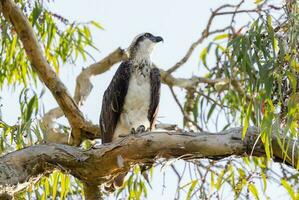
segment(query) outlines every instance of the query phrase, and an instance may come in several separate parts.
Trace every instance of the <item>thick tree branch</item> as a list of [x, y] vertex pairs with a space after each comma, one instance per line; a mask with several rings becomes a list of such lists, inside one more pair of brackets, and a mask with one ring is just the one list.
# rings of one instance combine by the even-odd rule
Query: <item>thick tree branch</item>
[[86, 200], [99, 200], [103, 199], [101, 192], [97, 184], [96, 185], [92, 184], [84, 183], [83, 185], [84, 191], [84, 195]]
[[[86, 151], [78, 149], [79, 148], [61, 144], [43, 144], [30, 147], [14, 152], [7, 154], [0, 158], [0, 193], [8, 192], [6, 188], [10, 188], [27, 181], [31, 178], [46, 172], [50, 172], [55, 168], [71, 174], [86, 183], [93, 185], [97, 185], [109, 180], [121, 172], [128, 171], [131, 166], [135, 164], [153, 162], [158, 158], [163, 158], [167, 159], [180, 157], [185, 159], [204, 158], [218, 159], [232, 155], [249, 155], [252, 151], [254, 156], [265, 156], [263, 144], [259, 141], [255, 144], [259, 132], [257, 128], [250, 127], [247, 132], [245, 139], [241, 141], [242, 128], [236, 128], [217, 133], [211, 133], [203, 132], [199, 133], [171, 132], [162, 132], [146, 133], [134, 136], [134, 135], [121, 139], [113, 143], [102, 145]], [[278, 144], [277, 138], [273, 132], [272, 145], [274, 156], [281, 159], [286, 158], [285, 161], [295, 167], [298, 162], [298, 143], [291, 139], [286, 139], [288, 145], [287, 156], [285, 156]], [[255, 143], [254, 151], [252, 149]]]

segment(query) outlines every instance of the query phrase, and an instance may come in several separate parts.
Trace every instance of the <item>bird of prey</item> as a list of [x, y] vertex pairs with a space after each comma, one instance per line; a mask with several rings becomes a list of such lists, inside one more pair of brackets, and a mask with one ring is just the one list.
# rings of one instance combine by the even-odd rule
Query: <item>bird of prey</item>
[[[128, 50], [129, 58], [121, 64], [117, 70], [103, 96], [102, 107], [100, 118], [100, 124], [102, 140], [102, 143], [108, 143], [117, 139], [121, 136], [142, 132], [146, 130], [150, 130], [154, 127], [160, 98], [160, 86], [161, 86], [159, 69], [153, 66], [150, 58], [152, 50], [157, 43], [164, 40], [159, 36], [155, 36], [150, 33], [144, 33], [135, 37]], [[115, 188], [123, 185], [123, 181], [126, 174], [122, 173], [115, 177], [105, 189], [112, 192]]]
[[151, 61], [150, 56], [155, 44], [164, 40], [159, 36], [155, 36], [150, 33], [145, 33], [137, 36], [133, 41], [128, 50], [129, 54], [128, 60], [122, 62], [105, 92], [103, 97], [101, 114], [100, 119], [100, 124], [102, 139], [102, 143], [108, 143], [113, 141], [121, 136], [127, 135], [131, 133], [143, 131], [146, 129], [151, 130], [154, 126], [157, 113], [160, 96], [160, 74], [158, 68], [154, 67]]

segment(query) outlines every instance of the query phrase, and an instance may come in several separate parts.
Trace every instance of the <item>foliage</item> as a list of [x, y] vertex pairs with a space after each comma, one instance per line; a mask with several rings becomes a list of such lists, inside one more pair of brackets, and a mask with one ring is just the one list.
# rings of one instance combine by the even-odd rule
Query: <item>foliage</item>
[[[298, 139], [298, 103], [299, 78], [298, 74], [299, 58], [298, 46], [299, 42], [299, 19], [298, 6], [295, 2], [296, 13], [289, 10], [282, 11], [280, 18], [268, 12], [263, 15], [259, 14], [254, 21], [236, 31], [233, 30], [217, 35], [200, 54], [201, 63], [208, 72], [206, 78], [222, 80], [214, 85], [208, 85], [204, 88], [199, 88], [196, 100], [197, 104], [191, 108], [194, 121], [199, 121], [204, 129], [211, 127], [211, 121], [215, 120], [216, 128], [226, 129], [238, 125], [244, 126], [242, 137], [244, 138], [248, 127], [252, 125], [260, 127], [261, 133], [258, 139], [264, 143], [268, 161], [272, 157], [271, 140], [272, 134], [288, 136]], [[210, 185], [218, 191], [221, 185], [229, 185], [237, 198], [250, 193], [255, 199], [259, 199], [260, 192], [252, 181], [246, 180], [248, 176], [260, 177], [266, 187], [266, 178], [269, 170], [263, 170], [256, 175], [256, 171], [245, 173], [240, 166], [235, 166], [230, 163], [217, 173], [211, 171], [207, 175], [211, 177]], [[298, 198], [297, 180], [286, 183], [285, 178], [281, 182], [293, 199]], [[192, 191], [196, 191], [196, 179], [187, 184]], [[289, 145], [285, 140], [279, 140], [282, 151]], [[185, 108], [190, 107], [188, 92], [186, 96]], [[223, 121], [222, 115], [226, 116], [226, 125]], [[247, 160], [246, 165], [251, 165], [252, 161]], [[256, 167], [264, 169], [258, 162]], [[213, 196], [206, 196], [202, 198], [210, 198]], [[273, 18], [278, 19], [274, 23]], [[216, 193], [210, 192], [210, 194], [220, 194]]]
[[[235, 199], [242, 198], [252, 198], [257, 199], [268, 198], [267, 189], [269, 184], [275, 184], [286, 190], [292, 199], [298, 199], [299, 195], [298, 180], [298, 174], [281, 164], [278, 176], [273, 169], [271, 142], [271, 133], [283, 129], [282, 134], [298, 139], [298, 113], [299, 67], [298, 42], [299, 36], [299, 13], [285, 9], [278, 18], [268, 11], [261, 15], [256, 15], [255, 19], [237, 31], [235, 27], [214, 37], [207, 47], [202, 50], [200, 56], [201, 64], [208, 72], [205, 77], [214, 80], [223, 80], [214, 84], [187, 91], [184, 110], [191, 115], [195, 123], [207, 129], [214, 120], [217, 129], [225, 129], [236, 125], [244, 127], [243, 138], [249, 126], [254, 125], [261, 128], [261, 134], [259, 138], [265, 145], [267, 159], [247, 157], [243, 159], [232, 157], [217, 162], [209, 160], [193, 160], [188, 163], [189, 169], [194, 168], [193, 177], [186, 182], [179, 180], [177, 194], [184, 191], [186, 199], [199, 198], [222, 198], [221, 194], [225, 191], [232, 191]], [[21, 87], [25, 88], [19, 94], [20, 117], [14, 125], [10, 125], [2, 120], [0, 111], [0, 155], [30, 146], [43, 141], [43, 130], [39, 123], [42, 103], [40, 99], [45, 91], [36, 92], [38, 83], [37, 75], [32, 69], [16, 33], [11, 25], [5, 21], [3, 16], [0, 16], [0, 43], [0, 89], [6, 86]], [[32, 25], [48, 61], [58, 74], [61, 66], [67, 63], [74, 63], [79, 59], [93, 58], [88, 52], [89, 49], [97, 49], [94, 45], [90, 30], [91, 25], [102, 30], [101, 25], [94, 21], [86, 23], [71, 22], [58, 14], [51, 12], [46, 6], [53, 2], [42, 0], [15, 0], [22, 9]], [[49, 175], [41, 177], [18, 195], [18, 199], [65, 199], [69, 196], [82, 197], [83, 193], [82, 184], [77, 180], [66, 173], [56, 171]], [[115, 193], [116, 198], [123, 195], [130, 199], [146, 199], [151, 180], [147, 174], [141, 173], [141, 167], [135, 166], [129, 174], [124, 186]], [[257, 7], [262, 7], [266, 1], [256, 1]], [[280, 143], [282, 149], [289, 145], [282, 139]], [[225, 116], [225, 124], [220, 116]], [[185, 176], [183, 171], [179, 177]], [[185, 120], [184, 125], [188, 126]]]
[[[86, 49], [90, 48], [97, 49], [94, 45], [90, 31], [90, 26], [93, 26], [102, 29], [99, 23], [93, 21], [86, 23], [71, 22], [58, 14], [54, 13], [47, 9], [47, 5], [51, 2], [44, 0], [32, 0], [28, 1], [20, 0], [16, 0], [16, 1], [30, 21], [44, 52], [47, 59], [51, 66], [55, 68], [56, 72], [59, 72], [60, 66], [67, 63], [75, 63], [77, 59], [81, 57], [85, 60], [91, 56]], [[36, 85], [37, 78], [36, 74], [32, 69], [20, 42], [14, 29], [10, 23], [7, 23], [2, 15], [0, 18], [0, 31], [1, 35], [0, 42], [1, 43], [0, 50], [0, 89], [5, 85], [2, 84], [12, 85], [21, 84], [26, 87], [29, 85]]]
[[[269, 144], [272, 130], [280, 130], [272, 127], [284, 128], [283, 134], [290, 135], [297, 138], [298, 118], [297, 112], [298, 108], [297, 100], [299, 87], [297, 83], [299, 79], [298, 72], [299, 59], [298, 50], [298, 29], [299, 25], [298, 16], [298, 12], [290, 15], [283, 13], [280, 21], [273, 22], [271, 14], [267, 13], [264, 15], [260, 15], [248, 26], [243, 27], [236, 33], [226, 33], [218, 35], [214, 39], [202, 52], [200, 56], [202, 63], [208, 71], [207, 77], [214, 79], [223, 79], [223, 82], [217, 83], [213, 86], [207, 86], [202, 92], [207, 96], [201, 96], [198, 100], [198, 107], [193, 107], [202, 113], [195, 118], [200, 117], [201, 124], [206, 127], [206, 129], [212, 115], [217, 115], [217, 121], [220, 113], [225, 114], [228, 123], [223, 125], [224, 130], [234, 124], [240, 124], [244, 126], [243, 138], [249, 125], [254, 125], [261, 128], [261, 139], [265, 145], [268, 158], [272, 157], [271, 148]], [[216, 57], [216, 63], [207, 63], [208, 57], [211, 51], [215, 52], [211, 55]], [[217, 101], [211, 101], [211, 99], [217, 99]], [[246, 32], [242, 33], [243, 28]]]
[[[35, 72], [31, 66], [26, 56], [25, 51], [14, 29], [11, 24], [7, 22], [1, 14], [0, 17], [0, 44], [0, 88], [9, 87], [15, 88], [18, 87], [24, 87], [19, 96], [19, 104], [20, 116], [15, 125], [9, 125], [0, 118], [0, 155], [39, 143], [43, 141], [43, 131], [39, 120], [42, 108], [41, 97], [45, 91], [43, 89], [39, 95], [35, 92], [39, 83]], [[86, 23], [78, 22], [72, 22], [60, 15], [52, 12], [48, 9], [48, 5], [53, 2], [49, 0], [32, 0], [28, 1], [22, 0], [15, 0], [15, 1], [29, 20], [44, 51], [45, 56], [51, 66], [53, 66], [58, 74], [60, 67], [68, 63], [74, 64], [78, 59], [93, 58], [88, 51], [91, 49], [97, 49], [94, 44], [90, 29], [92, 27], [99, 29], [104, 29], [97, 21], [91, 21]], [[82, 184], [67, 174], [56, 171], [48, 177], [41, 178], [39, 182], [33, 183], [25, 193], [19, 194], [18, 198], [25, 198], [30, 199], [34, 198], [41, 199], [54, 198], [59, 195], [61, 199], [65, 199], [69, 194], [80, 196], [82, 195]]]

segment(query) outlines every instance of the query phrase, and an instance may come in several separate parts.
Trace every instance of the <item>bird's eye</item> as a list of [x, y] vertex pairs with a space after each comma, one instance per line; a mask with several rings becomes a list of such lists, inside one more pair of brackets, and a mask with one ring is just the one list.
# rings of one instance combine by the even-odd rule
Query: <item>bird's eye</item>
[[150, 37], [150, 33], [145, 33], [144, 37], [145, 36], [146, 37]]

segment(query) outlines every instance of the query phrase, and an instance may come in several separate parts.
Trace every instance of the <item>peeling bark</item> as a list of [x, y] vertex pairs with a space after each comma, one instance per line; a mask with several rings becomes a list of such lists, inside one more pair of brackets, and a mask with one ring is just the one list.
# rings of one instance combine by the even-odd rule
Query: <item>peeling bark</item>
[[[174, 132], [159, 132], [145, 133], [138, 135], [132, 135], [118, 140], [112, 143], [96, 146], [89, 150], [82, 150], [76, 147], [60, 144], [43, 144], [30, 147], [0, 157], [0, 190], [0, 194], [11, 191], [11, 187], [25, 183], [30, 179], [44, 173], [49, 173], [55, 169], [59, 169], [64, 172], [69, 173], [85, 183], [96, 186], [108, 181], [122, 172], [127, 172], [134, 164], [153, 162], [158, 158], [163, 158], [167, 159], [176, 158], [186, 159], [205, 158], [218, 159], [232, 155], [245, 156], [243, 155], [265, 156], [264, 147], [260, 140], [256, 142], [259, 132], [257, 128], [250, 127], [247, 132], [245, 139], [241, 140], [242, 128], [235, 128], [225, 131], [217, 133], [210, 133], [204, 132], [196, 133]], [[296, 167], [298, 160], [298, 143], [291, 139], [286, 139], [288, 146], [285, 162]], [[272, 139], [273, 156], [282, 160], [285, 157], [277, 142], [277, 138], [274, 133]], [[119, 160], [120, 156], [122, 161], [120, 165]], [[9, 186], [10, 190], [6, 190]]]

